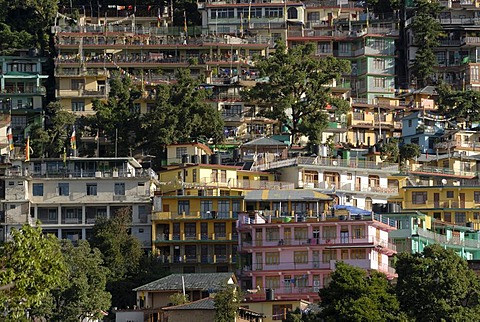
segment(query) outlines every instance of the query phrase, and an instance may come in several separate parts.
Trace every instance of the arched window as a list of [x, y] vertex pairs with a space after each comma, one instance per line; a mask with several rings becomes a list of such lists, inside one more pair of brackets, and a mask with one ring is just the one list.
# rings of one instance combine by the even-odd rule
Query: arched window
[[293, 7], [289, 7], [287, 11], [287, 15], [288, 19], [298, 19], [298, 13], [297, 8]]
[[372, 199], [370, 197], [366, 197], [368, 198], [365, 198], [365, 210], [372, 210]]

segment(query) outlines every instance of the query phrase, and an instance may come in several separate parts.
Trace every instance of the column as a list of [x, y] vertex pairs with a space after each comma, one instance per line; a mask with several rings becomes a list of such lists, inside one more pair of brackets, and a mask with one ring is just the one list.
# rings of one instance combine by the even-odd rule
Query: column
[[61, 225], [62, 213], [62, 209], [61, 205], [58, 205], [57, 211], [58, 213], [57, 224]]
[[86, 217], [86, 206], [84, 205], [82, 205], [82, 223], [84, 226], [87, 222]]

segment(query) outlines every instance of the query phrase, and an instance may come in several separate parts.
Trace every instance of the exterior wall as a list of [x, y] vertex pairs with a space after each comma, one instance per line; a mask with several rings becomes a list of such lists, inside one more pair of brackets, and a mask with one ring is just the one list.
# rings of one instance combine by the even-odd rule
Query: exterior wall
[[215, 310], [168, 310], [165, 314], [169, 321], [182, 322], [191, 322], [192, 320], [201, 321], [214, 321], [215, 314]]
[[[326, 285], [337, 260], [341, 260], [365, 269], [375, 269], [390, 275], [394, 274], [388, 259], [395, 251], [393, 245], [389, 243], [388, 231], [395, 228], [380, 223], [375, 220], [334, 220], [320, 221], [316, 219], [307, 217], [305, 221], [299, 220], [295, 222], [285, 223], [282, 218], [271, 218], [267, 220], [262, 220], [261, 215], [256, 215], [253, 219], [244, 214], [239, 219], [239, 243], [242, 256], [241, 267], [241, 279], [244, 287], [263, 290], [272, 288], [279, 299], [301, 298], [310, 301], [318, 299], [318, 289]], [[259, 297], [253, 294], [252, 299]], [[381, 250], [375, 247], [381, 245]]]
[[115, 322], [144, 322], [144, 313], [143, 311], [133, 312], [125, 312], [117, 311], [115, 314]]
[[[308, 307], [309, 303], [305, 301], [297, 300], [288, 301], [280, 300], [276, 300], [274, 301], [266, 301], [250, 302], [246, 302], [244, 306], [251, 310], [255, 312], [262, 313], [266, 316], [261, 320], [264, 322], [271, 322], [275, 321], [282, 320], [283, 312], [283, 306], [289, 311], [295, 311], [298, 307], [303, 311]], [[277, 316], [280, 311], [282, 315]], [[272, 318], [275, 314], [276, 319]], [[274, 305], [277, 308], [274, 311]]]

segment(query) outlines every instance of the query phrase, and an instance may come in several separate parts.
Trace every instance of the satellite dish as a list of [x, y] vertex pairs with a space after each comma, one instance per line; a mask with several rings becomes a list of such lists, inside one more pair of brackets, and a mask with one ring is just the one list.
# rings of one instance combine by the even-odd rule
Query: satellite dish
[[447, 184], [447, 179], [443, 178], [445, 179], [441, 179], [443, 180], [441, 181], [443, 185]]
[[337, 164], [339, 163], [335, 160], [331, 163], [335, 166], [339, 165]]

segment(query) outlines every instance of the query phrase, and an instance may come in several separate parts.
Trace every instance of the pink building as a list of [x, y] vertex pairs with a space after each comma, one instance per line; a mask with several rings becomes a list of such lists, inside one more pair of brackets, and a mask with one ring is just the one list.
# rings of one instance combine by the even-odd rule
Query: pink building
[[391, 279], [396, 275], [390, 264], [390, 256], [396, 253], [395, 246], [389, 243], [388, 232], [395, 229], [395, 223], [378, 215], [350, 215], [334, 217], [303, 216], [283, 217], [267, 216], [255, 211], [255, 214], [240, 214], [238, 219], [240, 263], [239, 278], [243, 289], [247, 291], [251, 300], [277, 299], [281, 300], [300, 299], [311, 301], [319, 301], [318, 290], [328, 283], [330, 274], [335, 268], [336, 262], [340, 261], [369, 270], [377, 270], [384, 273]]

